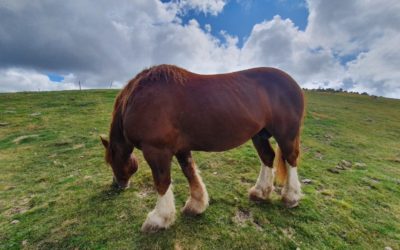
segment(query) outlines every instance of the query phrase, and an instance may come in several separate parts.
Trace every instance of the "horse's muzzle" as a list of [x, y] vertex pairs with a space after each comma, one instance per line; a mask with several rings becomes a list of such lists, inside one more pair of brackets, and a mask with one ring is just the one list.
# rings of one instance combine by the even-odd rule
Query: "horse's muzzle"
[[129, 180], [125, 182], [116, 180], [116, 179], [117, 178], [113, 177], [112, 187], [122, 190], [124, 190], [128, 188], [129, 188], [130, 184], [130, 181]]

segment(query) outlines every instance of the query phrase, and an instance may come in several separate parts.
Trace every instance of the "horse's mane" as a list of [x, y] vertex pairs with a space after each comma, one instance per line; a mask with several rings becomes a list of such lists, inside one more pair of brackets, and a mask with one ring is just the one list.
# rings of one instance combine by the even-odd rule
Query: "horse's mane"
[[162, 64], [163, 65], [153, 66], [144, 70], [137, 75], [134, 79], [134, 80], [138, 80], [140, 82], [155, 82], [153, 81], [162, 82], [171, 82], [180, 84], [184, 84], [186, 80], [187, 75], [188, 71], [174, 65]]
[[155, 82], [159, 83], [184, 85], [183, 84], [187, 81], [187, 77], [190, 72], [182, 68], [178, 67], [174, 65], [163, 64], [161, 65], [153, 66], [142, 71], [133, 78], [128, 83], [121, 91], [117, 97], [114, 106], [113, 119], [117, 114], [117, 112], [123, 113], [127, 105], [129, 98], [134, 91], [139, 87], [143, 87], [148, 86]]

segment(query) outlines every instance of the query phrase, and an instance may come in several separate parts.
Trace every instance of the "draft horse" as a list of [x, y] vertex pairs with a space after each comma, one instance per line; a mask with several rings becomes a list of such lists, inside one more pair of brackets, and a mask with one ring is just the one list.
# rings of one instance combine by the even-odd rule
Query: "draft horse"
[[[278, 179], [283, 180], [282, 200], [287, 207], [296, 207], [301, 197], [301, 191], [297, 171], [297, 163], [299, 155], [300, 133], [304, 110], [304, 100], [302, 90], [288, 74], [275, 68], [261, 67], [226, 74], [204, 75], [196, 74], [173, 65], [158, 65], [145, 70], [140, 73], [125, 86], [116, 98], [109, 134], [109, 141], [101, 137], [102, 142], [106, 149], [105, 158], [112, 168], [115, 184], [121, 188], [128, 187], [130, 177], [137, 171], [138, 165], [132, 152], [134, 148], [140, 149], [151, 169], [158, 198], [155, 208], [148, 215], [142, 227], [142, 231], [148, 232], [170, 227], [175, 218], [175, 206], [171, 183], [171, 159], [176, 157], [184, 174], [188, 180], [190, 188], [190, 196], [182, 210], [186, 214], [202, 214], [208, 206], [209, 199], [207, 191], [194, 162], [190, 151], [225, 151], [239, 146], [251, 138], [261, 161], [261, 168], [256, 184], [249, 190], [249, 197], [253, 200], [264, 200], [269, 198], [274, 188], [274, 165], [276, 165]], [[274, 137], [278, 145], [276, 156], [269, 141], [269, 137]]]

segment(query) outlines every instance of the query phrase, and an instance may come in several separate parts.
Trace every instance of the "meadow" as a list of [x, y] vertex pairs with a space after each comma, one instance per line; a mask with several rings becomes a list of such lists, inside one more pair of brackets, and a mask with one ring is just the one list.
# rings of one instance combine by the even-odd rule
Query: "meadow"
[[[139, 170], [133, 177], [130, 190], [120, 191], [111, 188], [112, 175], [111, 168], [104, 163], [104, 150], [98, 136], [108, 132], [116, 90], [73, 91], [0, 94], [0, 249], [297, 249], [383, 249], [387, 247], [400, 250], [400, 100], [341, 93], [305, 92], [307, 101], [306, 116], [303, 128], [299, 173], [305, 195], [298, 208], [288, 209], [281, 204], [278, 187], [271, 201], [255, 203], [248, 199], [248, 190], [255, 182], [261, 165], [251, 141], [231, 151], [216, 153], [195, 152], [194, 157], [210, 195], [210, 206], [203, 215], [195, 217], [185, 216], [178, 212], [176, 222], [170, 229], [151, 234], [140, 233], [140, 227], [149, 211], [154, 207], [156, 200], [150, 169], [138, 149], [134, 151], [139, 161]], [[173, 181], [176, 206], [179, 211], [188, 196], [188, 184], [175, 159], [173, 165]]]

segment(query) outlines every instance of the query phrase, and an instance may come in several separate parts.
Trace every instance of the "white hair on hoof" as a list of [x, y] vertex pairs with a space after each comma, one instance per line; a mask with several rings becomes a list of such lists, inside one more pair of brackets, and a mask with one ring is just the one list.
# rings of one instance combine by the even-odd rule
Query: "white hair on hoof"
[[300, 200], [302, 196], [301, 189], [301, 185], [299, 181], [297, 171], [297, 167], [293, 167], [286, 163], [286, 165], [288, 169], [288, 174], [286, 183], [282, 190], [282, 199], [286, 207], [291, 208], [298, 206]]
[[174, 198], [172, 190], [171, 184], [167, 191], [164, 195], [158, 197], [158, 199], [155, 208], [148, 214], [146, 219], [142, 226], [141, 230], [144, 232], [155, 232], [161, 229], [165, 229], [172, 225], [175, 220], [175, 207]]
[[275, 172], [274, 174], [274, 169], [263, 164], [262, 164], [261, 168], [256, 184], [249, 191], [249, 195], [250, 199], [255, 200], [264, 200], [269, 199], [274, 189], [274, 184], [273, 186]]
[[193, 215], [197, 215], [202, 213], [205, 211], [209, 204], [209, 198], [208, 193], [200, 175], [198, 171], [196, 169], [196, 176], [197, 182], [195, 186], [196, 187], [189, 187], [191, 188], [190, 192], [191, 194], [185, 205], [182, 209], [182, 212], [186, 214]]

